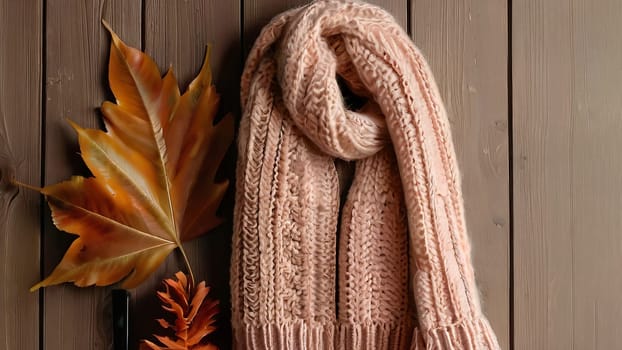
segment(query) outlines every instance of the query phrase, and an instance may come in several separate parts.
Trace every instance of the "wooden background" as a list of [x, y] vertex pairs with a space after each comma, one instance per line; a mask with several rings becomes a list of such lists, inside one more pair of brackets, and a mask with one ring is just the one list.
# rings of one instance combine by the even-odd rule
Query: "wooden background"
[[[504, 349], [622, 349], [618, 328], [622, 321], [622, 155], [617, 155], [622, 146], [622, 41], [622, 2], [618, 0], [374, 0], [393, 13], [428, 58], [442, 92], [450, 117], [463, 179], [468, 228], [472, 238], [477, 277], [485, 310]], [[183, 88], [199, 70], [206, 44], [213, 43], [212, 63], [217, 86], [223, 97], [222, 110], [239, 114], [238, 83], [245, 55], [261, 27], [276, 13], [306, 3], [302, 0], [0, 0], [0, 349], [111, 349], [110, 288], [79, 289], [66, 284], [31, 293], [27, 289], [52, 270], [73, 238], [53, 228], [47, 207], [36, 193], [14, 189], [6, 183], [11, 176], [34, 185], [50, 184], [87, 171], [78, 156], [76, 138], [64, 119], [69, 118], [86, 127], [101, 126], [97, 107], [112, 96], [107, 86], [106, 71], [110, 40], [99, 20], [105, 18], [127, 43], [147, 51], [163, 69], [172, 64]], [[212, 285], [224, 308], [217, 341], [224, 350], [230, 346], [227, 293], [230, 223], [188, 246], [198, 277]], [[153, 278], [132, 293], [132, 343], [156, 329], [155, 289], [163, 277], [171, 275], [180, 264], [172, 256]]]

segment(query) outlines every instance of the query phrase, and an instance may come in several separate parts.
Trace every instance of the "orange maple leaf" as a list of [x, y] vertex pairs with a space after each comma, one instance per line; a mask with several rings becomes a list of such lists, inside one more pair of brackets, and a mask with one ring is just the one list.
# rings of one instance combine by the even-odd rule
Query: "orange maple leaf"
[[199, 283], [193, 291], [192, 283], [182, 271], [175, 274], [178, 280], [164, 279], [165, 291], [156, 293], [163, 304], [163, 309], [173, 314], [176, 318], [172, 323], [164, 319], [156, 320], [163, 328], [173, 330], [174, 337], [154, 335], [164, 347], [147, 340], [143, 340], [144, 344], [154, 350], [174, 349], [185, 350], [216, 350], [217, 346], [201, 341], [216, 329], [215, 324], [218, 311], [218, 301], [208, 299], [209, 289], [204, 282]]
[[132, 289], [150, 275], [175, 248], [180, 248], [189, 270], [188, 260], [181, 244], [206, 232], [221, 223], [215, 213], [228, 186], [228, 182], [215, 183], [216, 171], [233, 139], [233, 120], [230, 115], [214, 126], [219, 99], [211, 80], [208, 49], [202, 70], [182, 96], [171, 68], [162, 79], [155, 61], [140, 51], [127, 45], [104, 23], [112, 37], [109, 67], [109, 82], [117, 104], [105, 101], [101, 108], [107, 132], [72, 125], [77, 132], [82, 157], [94, 176], [90, 178], [74, 177], [67, 181], [39, 189], [47, 197], [55, 225], [60, 229], [79, 236], [71, 245], [61, 261], [49, 277], [33, 286], [31, 290], [68, 281], [80, 286], [113, 284], [126, 277], [123, 286]]

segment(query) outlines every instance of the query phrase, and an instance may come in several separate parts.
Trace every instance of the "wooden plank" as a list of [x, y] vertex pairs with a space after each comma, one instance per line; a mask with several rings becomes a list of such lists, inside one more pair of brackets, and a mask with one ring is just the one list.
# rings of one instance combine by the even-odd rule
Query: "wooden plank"
[[[243, 0], [244, 12], [244, 21], [243, 25], [244, 31], [244, 52], [248, 53], [254, 41], [258, 35], [262, 27], [266, 25], [273, 17], [280, 13], [289, 9], [304, 5], [310, 2], [309, 0]], [[368, 2], [382, 7], [391, 13], [406, 31], [407, 23], [407, 0], [369, 0]]]
[[449, 117], [459, 165], [461, 171], [467, 226], [472, 243], [474, 265], [484, 311], [489, 319], [503, 349], [509, 349], [509, 330], [510, 326], [509, 293], [510, 284], [509, 263], [509, 197], [507, 54], [507, 1], [485, 0], [481, 1], [411, 0], [411, 31], [414, 42], [422, 51], [428, 60], [440, 89]]
[[622, 342], [617, 326], [622, 322], [622, 276], [619, 272], [622, 259], [622, 246], [620, 237], [622, 196], [622, 158], [617, 151], [622, 148], [622, 102], [619, 91], [622, 81], [622, 44], [620, 40], [622, 4], [616, 0], [606, 0], [593, 2], [558, 0], [547, 1], [526, 0], [513, 2], [513, 106], [515, 242], [515, 349], [621, 349]]
[[[145, 50], [158, 64], [163, 72], [171, 65], [183, 91], [200, 70], [208, 44], [211, 45], [211, 65], [216, 87], [221, 96], [220, 116], [232, 112], [239, 116], [239, 78], [241, 73], [240, 16], [240, 3], [235, 1], [224, 2], [216, 0], [192, 0], [181, 2], [174, 2], [167, 0], [145, 0]], [[197, 281], [205, 280], [212, 288], [211, 296], [220, 299], [221, 307], [218, 328], [212, 339], [221, 349], [231, 348], [229, 285], [229, 270], [233, 199], [231, 186], [229, 193], [222, 206], [222, 212], [228, 221], [212, 232], [194, 241], [184, 244]], [[133, 327], [135, 340], [149, 337], [159, 327], [154, 320], [163, 316], [155, 294], [156, 289], [160, 289], [162, 279], [171, 277], [177, 270], [186, 270], [180, 259], [169, 258], [162, 268], [134, 292], [133, 297], [135, 313], [141, 317], [141, 321], [135, 320]], [[236, 154], [231, 153], [225, 161], [223, 167], [225, 176], [232, 180]]]
[[[88, 173], [78, 153], [77, 138], [64, 118], [69, 118], [82, 126], [99, 128], [102, 124], [97, 109], [103, 101], [112, 99], [107, 80], [107, 71], [110, 39], [100, 21], [104, 17], [127, 43], [140, 47], [141, 37], [141, 1], [107, 0], [88, 1], [72, 0], [48, 0], [46, 7], [46, 74], [45, 165], [45, 183], [50, 184], [65, 180], [73, 174], [87, 175]], [[112, 340], [110, 306], [110, 288], [93, 287], [80, 289], [68, 284], [45, 288], [44, 313], [44, 344], [46, 349], [97, 349], [110, 348]], [[52, 225], [48, 209], [45, 215], [44, 240], [44, 256], [46, 276], [60, 260], [73, 237], [57, 230]]]
[[31, 293], [27, 290], [38, 281], [40, 272], [40, 198], [37, 193], [27, 190], [19, 190], [7, 183], [13, 177], [22, 182], [38, 186], [41, 181], [40, 129], [41, 109], [41, 85], [42, 5], [40, 0], [10, 1], [0, 1], [0, 95], [0, 268], [0, 330], [0, 349], [37, 349], [39, 345], [39, 293]]

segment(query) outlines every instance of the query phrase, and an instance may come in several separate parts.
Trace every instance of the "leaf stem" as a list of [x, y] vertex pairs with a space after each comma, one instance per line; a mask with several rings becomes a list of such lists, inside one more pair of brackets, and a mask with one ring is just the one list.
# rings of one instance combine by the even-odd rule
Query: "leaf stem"
[[11, 178], [10, 183], [16, 186], [25, 188], [31, 190], [39, 192], [42, 192], [43, 190], [42, 188], [34, 186], [20, 182], [14, 179], [12, 179]]
[[178, 247], [182, 255], [187, 269], [190, 276], [192, 288], [194, 288], [195, 282], [195, 278], [187, 255], [181, 244], [182, 243], [179, 243]]

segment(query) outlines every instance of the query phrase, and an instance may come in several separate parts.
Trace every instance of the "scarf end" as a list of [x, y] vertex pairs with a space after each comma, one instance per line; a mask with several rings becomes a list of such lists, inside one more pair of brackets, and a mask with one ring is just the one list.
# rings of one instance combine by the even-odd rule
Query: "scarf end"
[[432, 329], [424, 333], [418, 328], [406, 321], [398, 323], [369, 323], [355, 324], [351, 323], [327, 324], [309, 322], [275, 323], [256, 325], [241, 325], [234, 328], [234, 349], [307, 350], [386, 350], [393, 349], [418, 350], [500, 350], [497, 340], [488, 322], [484, 317], [476, 320], [464, 321], [458, 324]]

